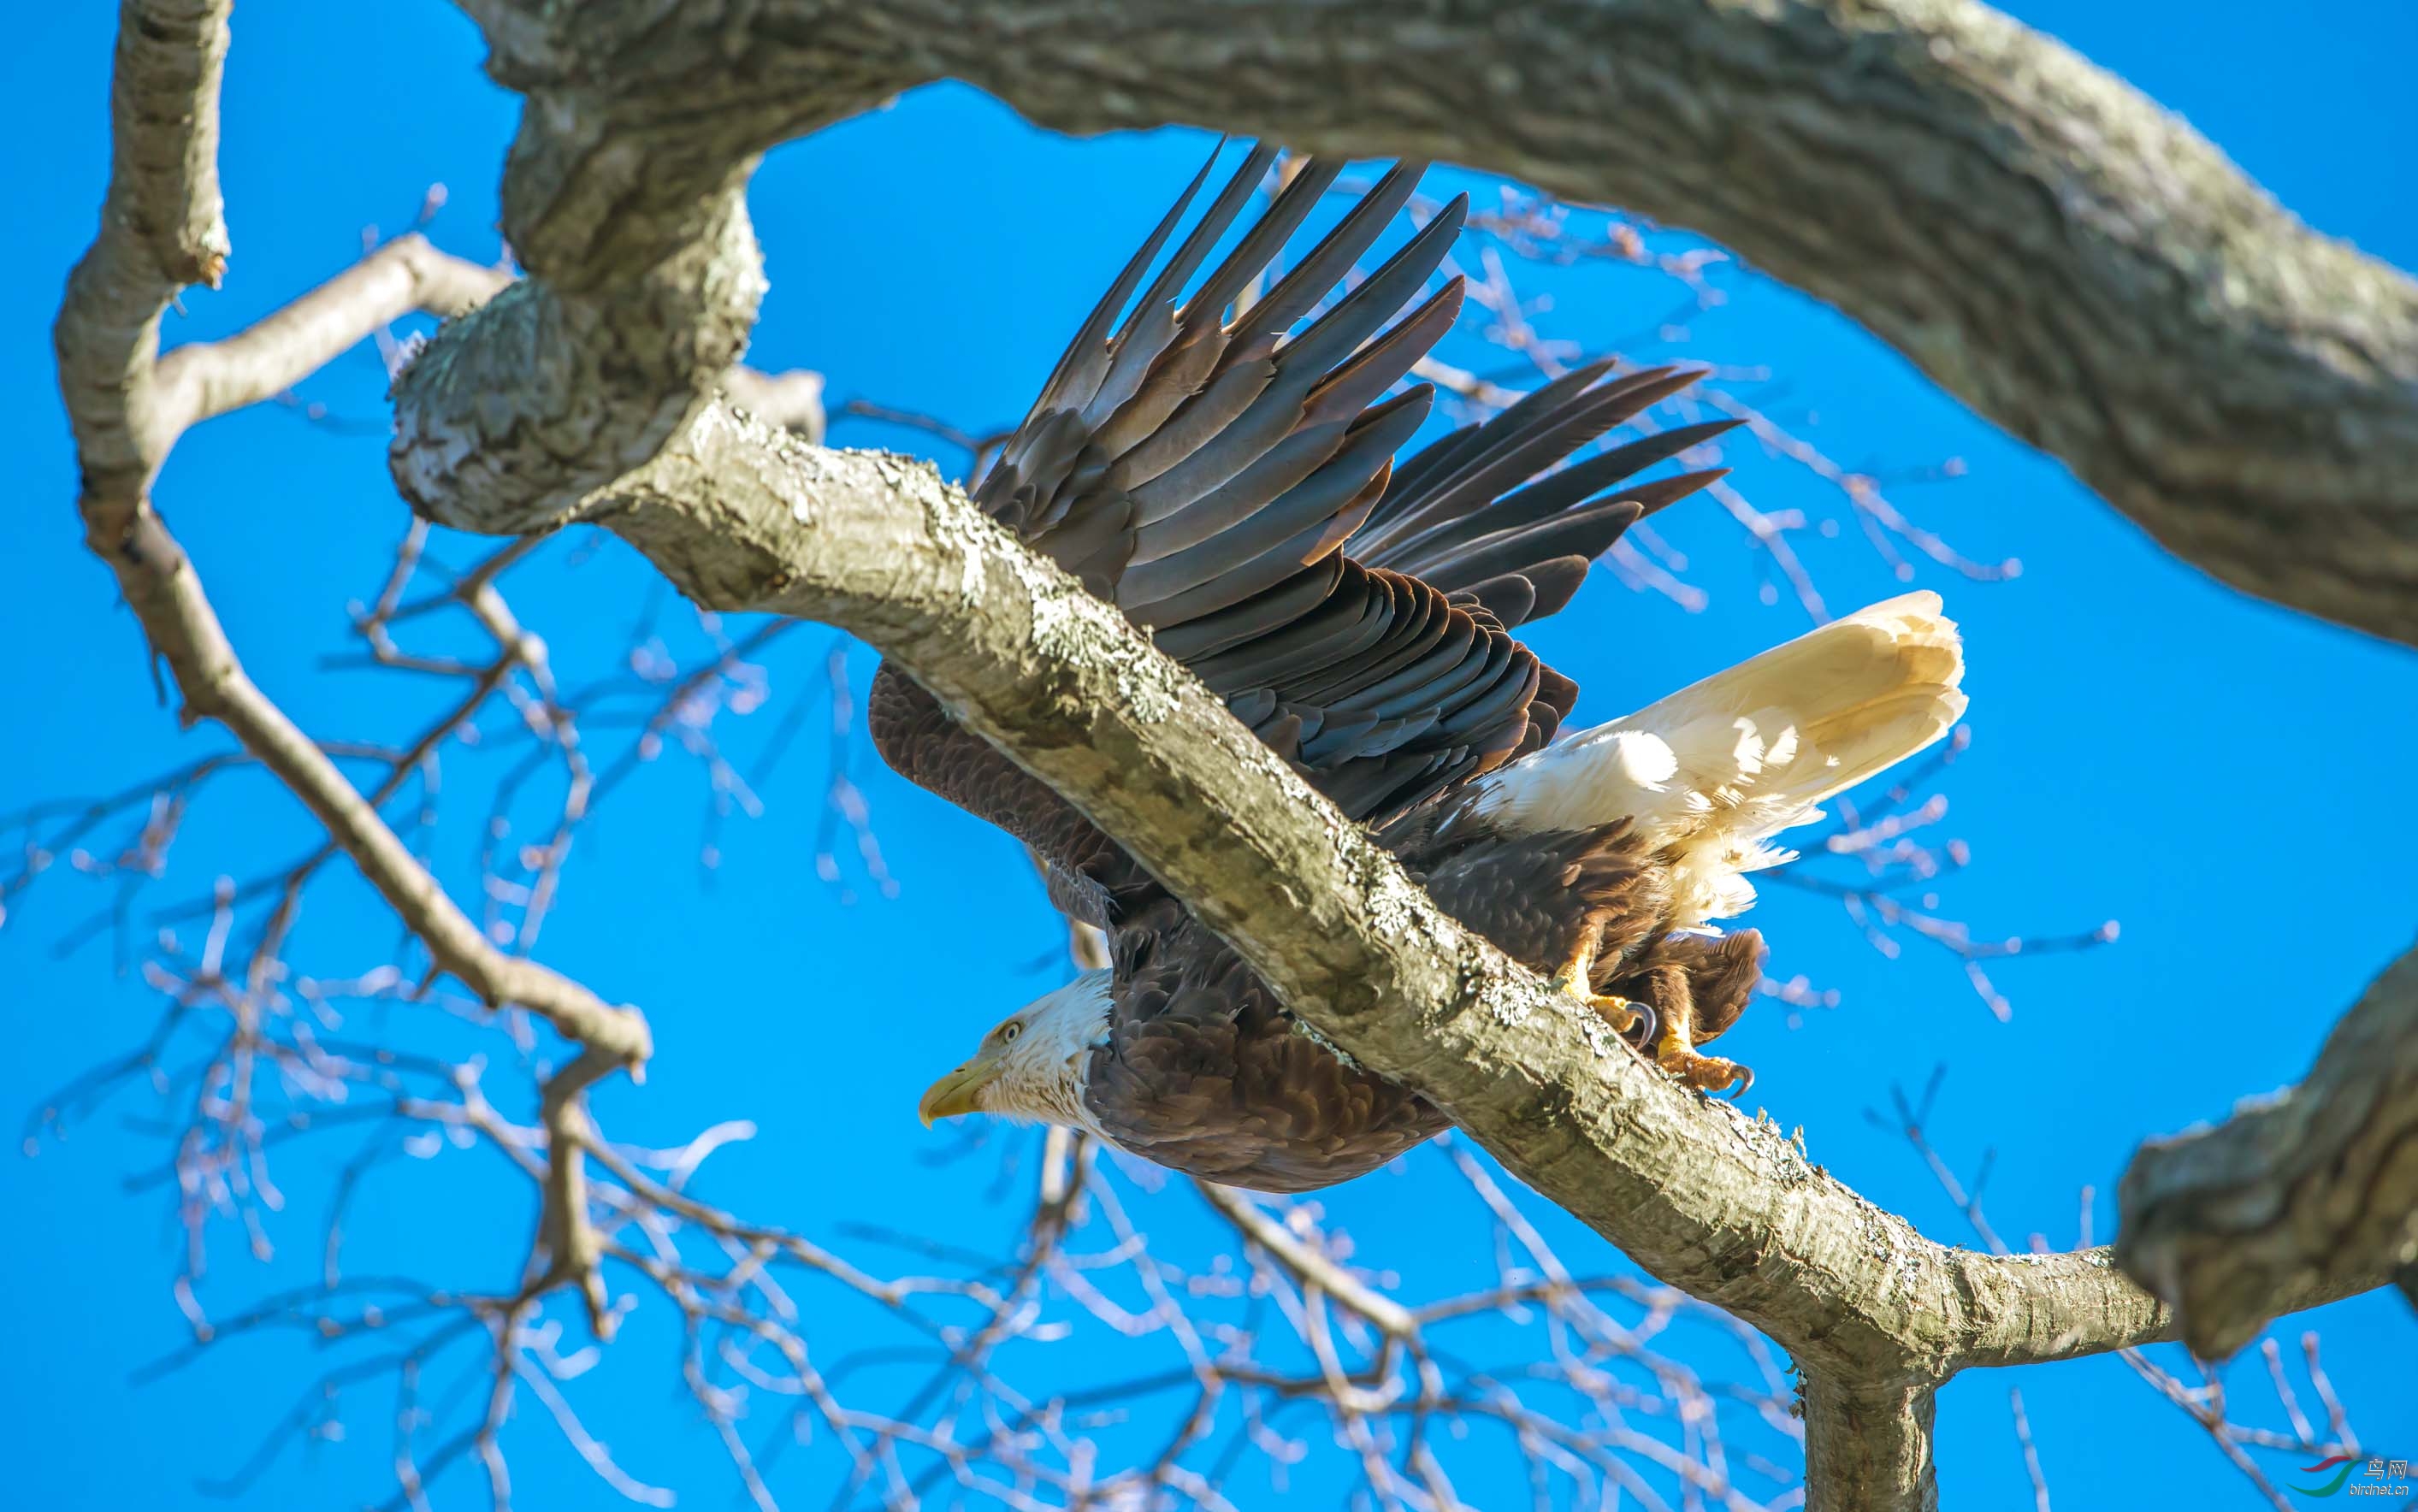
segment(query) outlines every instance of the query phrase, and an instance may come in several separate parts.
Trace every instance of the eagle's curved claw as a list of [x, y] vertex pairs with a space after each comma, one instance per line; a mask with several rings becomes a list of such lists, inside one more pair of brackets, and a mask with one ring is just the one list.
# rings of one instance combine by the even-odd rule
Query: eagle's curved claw
[[1634, 1042], [1636, 1046], [1648, 1054], [1660, 1031], [1661, 1016], [1650, 1002], [1631, 999], [1628, 1004], [1636, 1014], [1638, 1022], [1643, 1026], [1642, 1032]]

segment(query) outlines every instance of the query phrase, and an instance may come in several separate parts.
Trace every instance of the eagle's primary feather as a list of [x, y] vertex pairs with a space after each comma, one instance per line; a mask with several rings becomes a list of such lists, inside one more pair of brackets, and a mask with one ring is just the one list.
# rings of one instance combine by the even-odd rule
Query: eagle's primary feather
[[[1411, 197], [1422, 165], [1398, 164], [1280, 277], [1276, 260], [1339, 179], [1340, 164], [1308, 160], [1215, 265], [1277, 156], [1256, 147], [1143, 285], [1209, 177], [1206, 166], [1106, 291], [975, 493], [983, 508], [1127, 614], [1349, 817], [1368, 824], [1446, 910], [1638, 1034], [1639, 1045], [1696, 1086], [1743, 1074], [1694, 1049], [1727, 1028], [1753, 991], [1762, 955], [1756, 934], [1691, 929], [1752, 899], [1740, 874], [1771, 859], [1763, 840], [1832, 792], [1935, 740], [1962, 708], [1953, 630], [1920, 594], [1849, 618], [1609, 726], [1556, 741], [1578, 692], [1509, 634], [1561, 608], [1629, 525], [1721, 476], [1716, 470], [1634, 479], [1728, 426], [1682, 426], [1561, 464], [1699, 374], [1588, 363], [1395, 464], [1433, 399], [1424, 384], [1391, 394], [1456, 317], [1462, 281], [1431, 285], [1467, 211], [1456, 198], [1339, 298], [1334, 293]], [[926, 1118], [984, 1110], [1077, 1124], [1157, 1161], [1217, 1181], [1284, 1191], [1320, 1187], [1372, 1168], [1445, 1126], [1435, 1108], [1303, 1034], [1259, 976], [1111, 840], [885, 663], [868, 706], [875, 743], [896, 770], [1032, 845], [1062, 907], [1110, 930], [1115, 962], [1010, 1016], [924, 1098]]]

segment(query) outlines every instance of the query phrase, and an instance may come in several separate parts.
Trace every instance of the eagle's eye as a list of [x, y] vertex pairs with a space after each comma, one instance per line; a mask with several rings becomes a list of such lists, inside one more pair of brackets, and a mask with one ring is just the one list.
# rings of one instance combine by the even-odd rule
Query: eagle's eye
[[1020, 1035], [1022, 1026], [1017, 1022], [1011, 1021], [1003, 1026], [1000, 1031], [1002, 1043], [1011, 1043]]

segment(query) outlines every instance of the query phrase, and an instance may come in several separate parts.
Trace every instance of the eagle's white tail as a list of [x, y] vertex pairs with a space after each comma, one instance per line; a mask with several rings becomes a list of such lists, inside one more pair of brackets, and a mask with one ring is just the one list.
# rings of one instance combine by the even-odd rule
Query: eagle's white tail
[[1684, 924], [1734, 915], [1751, 905], [1755, 893], [1742, 875], [1792, 858], [1765, 842], [1778, 831], [1821, 817], [1817, 803], [1935, 743], [1966, 709], [1960, 640], [1936, 594], [1925, 590], [1875, 604], [1723, 671], [1629, 716], [1568, 737], [1500, 771], [1485, 782], [1477, 810], [1522, 831], [1584, 827], [1629, 816], [1646, 844], [1665, 852], [1674, 874], [1677, 922]]

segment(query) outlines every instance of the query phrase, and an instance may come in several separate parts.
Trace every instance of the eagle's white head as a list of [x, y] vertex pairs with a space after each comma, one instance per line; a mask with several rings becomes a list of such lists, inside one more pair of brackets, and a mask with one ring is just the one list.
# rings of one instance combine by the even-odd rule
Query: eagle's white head
[[1005, 1018], [985, 1035], [973, 1057], [932, 1084], [920, 1100], [919, 1114], [927, 1126], [939, 1118], [980, 1112], [1100, 1132], [1084, 1105], [1083, 1093], [1091, 1050], [1106, 1037], [1110, 1009], [1110, 970], [1089, 971]]

